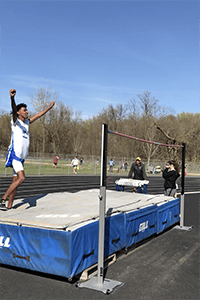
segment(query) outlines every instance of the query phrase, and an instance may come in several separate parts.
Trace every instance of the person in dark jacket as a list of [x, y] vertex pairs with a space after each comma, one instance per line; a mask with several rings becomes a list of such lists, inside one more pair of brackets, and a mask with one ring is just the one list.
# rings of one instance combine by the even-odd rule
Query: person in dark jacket
[[[145, 167], [144, 163], [141, 162], [141, 158], [139, 157], [137, 157], [135, 162], [132, 163], [128, 176], [128, 178], [130, 178], [138, 180], [147, 180], [147, 176], [146, 174]], [[143, 187], [143, 193], [146, 194], [147, 192], [147, 184], [144, 184]], [[141, 193], [141, 187], [138, 187], [137, 190], [135, 189], [134, 191], [138, 191], [136, 192]], [[133, 176], [132, 178], [132, 174], [134, 174]]]
[[164, 183], [164, 195], [169, 196], [176, 197], [177, 190], [176, 189], [176, 181], [179, 177], [180, 176], [179, 172], [179, 168], [178, 163], [177, 163], [174, 161], [169, 161], [168, 164], [164, 170], [162, 175], [165, 180]]

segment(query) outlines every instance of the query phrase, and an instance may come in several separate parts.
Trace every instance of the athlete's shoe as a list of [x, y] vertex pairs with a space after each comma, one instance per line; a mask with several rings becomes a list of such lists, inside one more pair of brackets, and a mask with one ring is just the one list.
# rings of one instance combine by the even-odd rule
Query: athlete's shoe
[[6, 212], [7, 209], [6, 204], [6, 200], [5, 199], [1, 199], [0, 202], [0, 210], [5, 210]]

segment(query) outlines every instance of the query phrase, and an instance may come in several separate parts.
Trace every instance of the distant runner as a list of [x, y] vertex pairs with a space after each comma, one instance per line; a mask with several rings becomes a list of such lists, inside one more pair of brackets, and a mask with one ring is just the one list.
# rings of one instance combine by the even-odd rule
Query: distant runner
[[79, 161], [75, 155], [73, 159], [71, 162], [72, 166], [73, 166], [73, 170], [74, 174], [76, 174], [78, 166], [79, 166]]
[[56, 169], [57, 167], [57, 165], [59, 157], [58, 156], [54, 156], [53, 165]]

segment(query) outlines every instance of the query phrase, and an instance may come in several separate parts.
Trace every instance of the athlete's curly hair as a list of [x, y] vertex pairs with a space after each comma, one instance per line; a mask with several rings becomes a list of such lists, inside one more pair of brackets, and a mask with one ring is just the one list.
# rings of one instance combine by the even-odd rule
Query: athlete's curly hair
[[[23, 107], [27, 108], [27, 105], [23, 103], [21, 103], [17, 105], [16, 106], [17, 111], [18, 111]], [[13, 114], [13, 112], [12, 110], [10, 114]]]

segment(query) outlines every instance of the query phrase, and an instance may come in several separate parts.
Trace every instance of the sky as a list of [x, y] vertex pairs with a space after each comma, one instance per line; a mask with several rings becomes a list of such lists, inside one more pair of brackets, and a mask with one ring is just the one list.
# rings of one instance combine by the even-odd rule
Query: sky
[[35, 1], [18, 1], [0, 0], [0, 40], [1, 44], [0, 79], [0, 110], [10, 113], [10, 105], [9, 90], [14, 87], [17, 91], [16, 98], [17, 103], [24, 102], [28, 104], [28, 109], [32, 110], [30, 95], [34, 95], [40, 87], [45, 88], [51, 87], [53, 91], [59, 91], [59, 100], [73, 109], [82, 112], [82, 118], [87, 119], [99, 114], [102, 109], [111, 105], [126, 104], [133, 98], [137, 99], [137, 95], [149, 90], [152, 96], [158, 100], [160, 106], [173, 108], [175, 115], [183, 112], [200, 113], [199, 68], [199, 0], [151, 0], [145, 1], [141, 0], [117, 1], [112, 0], [100, 1], [96, 0], [52, 1], [45, 0]]

